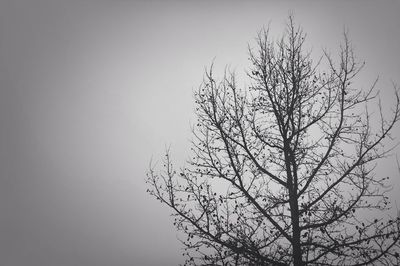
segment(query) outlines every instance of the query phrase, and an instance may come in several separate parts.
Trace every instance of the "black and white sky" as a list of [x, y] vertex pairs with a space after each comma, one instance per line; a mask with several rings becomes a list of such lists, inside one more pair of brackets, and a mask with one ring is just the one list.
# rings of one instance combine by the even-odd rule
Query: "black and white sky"
[[[290, 11], [308, 34], [308, 44], [318, 56], [323, 47], [335, 52], [340, 43], [344, 27], [348, 28], [357, 56], [367, 64], [360, 76], [360, 86], [367, 86], [379, 75], [382, 100], [388, 107], [392, 100], [392, 81], [400, 84], [400, 1], [315, 1], [186, 1], [2, 0], [0, 4], [0, 265], [11, 266], [129, 266], [174, 266], [182, 262], [181, 247], [168, 210], [146, 194], [145, 175], [150, 159], [160, 157], [166, 145], [170, 145], [177, 165], [182, 165], [189, 151], [190, 125], [195, 122], [192, 92], [201, 84], [204, 68], [214, 60], [216, 69], [222, 71], [227, 64], [239, 74], [244, 73], [247, 63], [247, 46], [262, 27], [270, 25], [272, 36], [280, 37]], [[390, 157], [375, 170], [380, 174], [390, 176], [394, 185], [393, 202], [400, 207], [400, 180], [395, 157]], [[400, 137], [400, 130], [398, 126], [395, 133]]]

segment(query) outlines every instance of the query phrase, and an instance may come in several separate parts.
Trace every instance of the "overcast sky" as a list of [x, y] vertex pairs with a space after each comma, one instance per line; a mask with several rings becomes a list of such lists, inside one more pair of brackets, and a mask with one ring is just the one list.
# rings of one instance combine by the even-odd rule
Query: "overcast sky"
[[[368, 63], [362, 74], [360, 83], [367, 84], [379, 75], [385, 105], [391, 102], [391, 81], [400, 82], [400, 1], [143, 1], [76, 1], [2, 0], [0, 4], [0, 265], [11, 266], [159, 266], [173, 266], [182, 261], [180, 244], [168, 210], [146, 194], [145, 174], [151, 157], [158, 158], [166, 145], [170, 145], [178, 166], [182, 165], [189, 149], [190, 123], [194, 121], [192, 92], [201, 82], [204, 68], [215, 58], [216, 69], [222, 70], [227, 63], [240, 74], [247, 65], [247, 44], [251, 42], [259, 29], [270, 24], [272, 36], [280, 36], [288, 14], [291, 10], [308, 35], [308, 43], [317, 55], [325, 47], [335, 51], [339, 44], [344, 26], [348, 27], [357, 55]], [[400, 209], [400, 177], [396, 172], [395, 157], [378, 168], [380, 174], [391, 176], [398, 193], [392, 193]]]

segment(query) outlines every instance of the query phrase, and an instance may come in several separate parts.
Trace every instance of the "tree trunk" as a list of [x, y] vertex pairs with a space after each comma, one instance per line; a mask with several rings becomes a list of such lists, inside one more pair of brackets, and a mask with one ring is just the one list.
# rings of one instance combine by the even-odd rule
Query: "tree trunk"
[[300, 233], [299, 223], [299, 219], [298, 202], [295, 194], [293, 197], [290, 197], [291, 214], [292, 226], [293, 233], [292, 237], [293, 255], [294, 266], [303, 266], [302, 255], [300, 243], [301, 231]]

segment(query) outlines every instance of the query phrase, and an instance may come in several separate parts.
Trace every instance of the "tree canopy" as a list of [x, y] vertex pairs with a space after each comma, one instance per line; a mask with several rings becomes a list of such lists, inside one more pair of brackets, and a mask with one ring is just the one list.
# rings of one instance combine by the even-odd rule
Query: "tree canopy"
[[258, 32], [255, 48], [249, 48], [250, 66], [246, 74], [250, 84], [242, 89], [238, 86], [235, 73], [226, 70], [224, 77], [219, 81], [214, 77], [212, 65], [205, 73], [204, 81], [195, 94], [197, 124], [193, 127], [192, 156], [181, 170], [174, 168], [168, 150], [159, 171], [152, 164], [148, 173], [149, 193], [171, 208], [175, 227], [184, 234], [186, 265], [364, 265], [371, 264], [394, 265], [399, 263], [400, 218], [389, 215], [390, 206], [387, 194], [388, 186], [387, 177], [378, 176], [374, 171], [376, 165], [390, 153], [393, 147], [390, 134], [400, 117], [399, 89], [394, 85], [394, 102], [389, 116], [384, 115], [376, 80], [368, 89], [359, 88], [355, 79], [365, 64], [357, 60], [346, 32], [337, 58], [326, 51], [316, 61], [305, 47], [306, 35], [290, 15], [283, 37], [274, 42], [267, 29]]

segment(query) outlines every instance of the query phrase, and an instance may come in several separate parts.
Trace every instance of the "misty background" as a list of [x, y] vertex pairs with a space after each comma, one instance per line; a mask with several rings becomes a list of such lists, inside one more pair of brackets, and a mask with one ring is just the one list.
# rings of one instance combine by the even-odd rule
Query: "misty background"
[[[308, 44], [313, 47], [315, 55], [320, 55], [323, 47], [335, 52], [341, 42], [344, 25], [348, 30], [357, 56], [368, 63], [360, 75], [360, 85], [367, 87], [379, 74], [384, 106], [392, 104], [392, 81], [400, 83], [400, 1], [394, 1], [148, 1], [112, 1], [2, 0], [0, 4], [0, 266], [81, 266], [173, 266], [183, 262], [181, 248], [169, 211], [146, 193], [145, 175], [151, 158], [160, 159], [166, 145], [170, 146], [177, 166], [182, 165], [189, 151], [190, 125], [195, 122], [192, 93], [201, 83], [204, 70], [215, 59], [216, 70], [222, 71], [227, 63], [241, 75], [247, 65], [247, 46], [263, 26], [271, 25], [271, 36], [280, 37], [289, 11], [294, 12], [296, 21], [301, 24], [308, 35]], [[376, 170], [379, 175], [390, 176], [393, 184], [392, 202], [400, 208], [400, 180], [395, 157], [390, 157]], [[400, 129], [397, 125], [395, 135], [400, 136]]]

